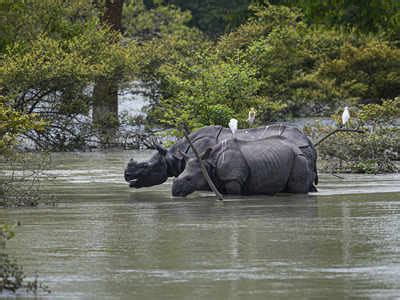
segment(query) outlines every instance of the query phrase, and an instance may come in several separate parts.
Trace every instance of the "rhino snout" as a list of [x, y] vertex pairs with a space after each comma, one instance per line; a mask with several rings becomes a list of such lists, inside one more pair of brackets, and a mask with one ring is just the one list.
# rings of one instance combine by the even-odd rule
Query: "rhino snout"
[[187, 180], [183, 180], [179, 179], [181, 180], [174, 180], [172, 187], [172, 196], [183, 197], [184, 197], [193, 192], [195, 189]]
[[127, 181], [131, 180], [129, 179], [131, 175], [127, 170], [124, 171], [124, 175], [125, 181], [129, 182]]

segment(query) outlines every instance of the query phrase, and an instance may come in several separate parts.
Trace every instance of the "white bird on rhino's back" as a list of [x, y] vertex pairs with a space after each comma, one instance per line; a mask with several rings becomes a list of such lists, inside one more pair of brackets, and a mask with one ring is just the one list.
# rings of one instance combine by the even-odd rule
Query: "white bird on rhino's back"
[[234, 118], [230, 119], [230, 120], [228, 125], [231, 130], [233, 135], [235, 135], [236, 130], [237, 132], [238, 124], [238, 120]]

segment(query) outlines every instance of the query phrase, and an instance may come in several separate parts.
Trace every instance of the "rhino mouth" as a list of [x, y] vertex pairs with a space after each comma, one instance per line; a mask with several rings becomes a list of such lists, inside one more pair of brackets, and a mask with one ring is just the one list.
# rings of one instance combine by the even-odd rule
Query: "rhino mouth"
[[139, 186], [139, 178], [133, 174], [131, 173], [127, 170], [125, 170], [124, 177], [125, 177], [125, 181], [129, 184], [129, 188], [130, 187], [138, 188]]
[[136, 178], [134, 179], [132, 179], [128, 181], [129, 183], [129, 187], [136, 187], [139, 180]]

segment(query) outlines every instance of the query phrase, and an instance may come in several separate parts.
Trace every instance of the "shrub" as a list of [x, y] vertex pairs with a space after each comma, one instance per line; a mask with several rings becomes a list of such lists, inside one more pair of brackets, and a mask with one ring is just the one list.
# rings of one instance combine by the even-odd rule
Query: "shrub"
[[256, 76], [256, 70], [248, 64], [240, 60], [240, 56], [226, 61], [222, 61], [215, 57], [211, 56], [205, 56], [202, 65], [186, 66], [186, 72], [180, 76], [166, 72], [166, 79], [170, 87], [171, 95], [167, 98], [162, 99], [160, 109], [164, 117], [163, 122], [169, 125], [175, 126], [182, 121], [188, 123], [190, 127], [194, 128], [206, 125], [222, 125], [226, 126], [231, 117], [237, 118], [240, 122], [244, 123], [247, 117], [248, 110], [252, 107], [258, 108], [262, 106], [265, 111], [279, 111], [285, 106], [279, 102], [271, 103], [267, 100], [256, 95], [260, 87], [260, 83]]
[[[319, 155], [324, 160], [329, 163], [325, 165], [325, 171], [367, 173], [376, 173], [397, 172], [399, 169], [395, 162], [400, 160], [400, 128], [393, 125], [394, 120], [400, 116], [400, 97], [385, 101], [381, 104], [373, 104], [361, 106], [358, 111], [351, 109], [351, 122], [349, 126], [364, 130], [364, 134], [352, 133], [339, 133], [321, 143], [318, 149]], [[319, 128], [320, 136], [335, 128]], [[341, 111], [332, 117], [339, 122]]]

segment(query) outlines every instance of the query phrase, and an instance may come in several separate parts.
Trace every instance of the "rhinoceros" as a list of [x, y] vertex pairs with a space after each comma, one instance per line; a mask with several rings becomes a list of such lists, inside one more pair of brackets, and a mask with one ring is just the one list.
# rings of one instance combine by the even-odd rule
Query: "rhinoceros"
[[[138, 163], [131, 158], [125, 170], [124, 176], [130, 187], [139, 188], [152, 186], [164, 183], [170, 177], [176, 177], [183, 172], [186, 163], [181, 153], [194, 156], [193, 152], [185, 139], [181, 139], [167, 150], [159, 144], [154, 145], [157, 151], [148, 161]], [[272, 125], [249, 129], [240, 129], [235, 133], [235, 137], [246, 140], [253, 140], [278, 135], [282, 136], [291, 141], [300, 148], [307, 158], [310, 168], [315, 171], [315, 184], [318, 184], [318, 178], [316, 170], [316, 161], [317, 155], [313, 145], [306, 135], [297, 128], [279, 124]], [[225, 128], [221, 126], [206, 126], [190, 134], [189, 137], [198, 151], [202, 152], [222, 141], [232, 139], [233, 135], [229, 128]]]
[[[271, 195], [279, 192], [298, 193], [307, 193], [315, 190], [313, 183], [316, 173], [311, 167], [306, 156], [296, 144], [282, 136], [273, 136], [257, 140], [240, 140], [236, 138], [221, 142], [205, 151], [201, 157], [210, 177], [220, 192], [227, 194], [242, 194], [246, 195], [263, 194]], [[186, 156], [187, 163], [185, 169], [173, 182], [172, 191], [172, 196], [185, 196], [197, 190], [207, 190], [208, 184], [201, 172], [198, 158]]]

